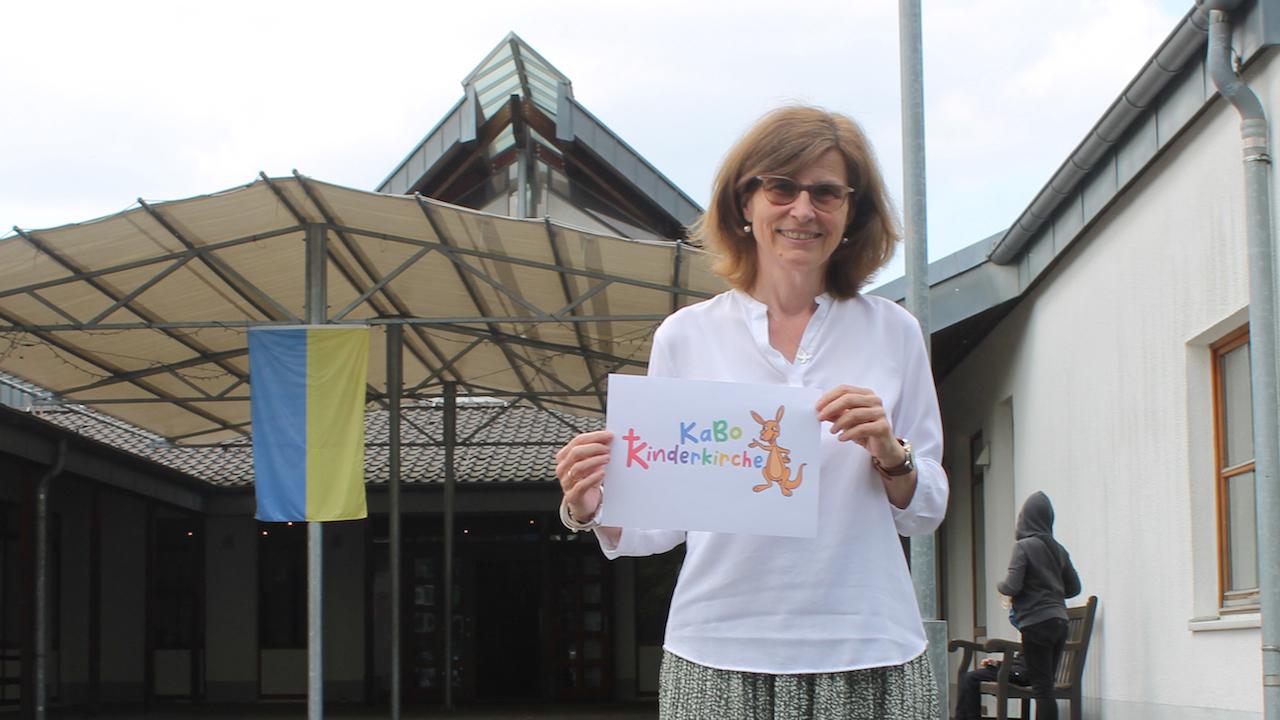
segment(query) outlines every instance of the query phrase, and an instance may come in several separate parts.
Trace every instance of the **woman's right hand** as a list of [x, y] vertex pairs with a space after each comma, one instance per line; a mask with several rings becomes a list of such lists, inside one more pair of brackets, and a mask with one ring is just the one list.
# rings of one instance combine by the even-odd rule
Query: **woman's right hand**
[[614, 434], [606, 429], [577, 435], [556, 453], [556, 474], [561, 486], [565, 501], [574, 520], [581, 522], [589, 522], [595, 517], [601, 502], [601, 485], [610, 456], [609, 446]]

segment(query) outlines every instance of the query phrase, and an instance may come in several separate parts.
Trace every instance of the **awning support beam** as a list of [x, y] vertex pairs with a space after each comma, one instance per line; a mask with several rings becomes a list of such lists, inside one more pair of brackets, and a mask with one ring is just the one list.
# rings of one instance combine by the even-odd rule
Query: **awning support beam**
[[88, 321], [86, 325], [96, 325], [122, 307], [126, 306], [136, 298], [174, 272], [187, 264], [190, 258], [184, 258], [178, 260], [123, 297]]
[[[64, 397], [91, 390], [137, 379], [156, 375], [247, 355], [248, 348], [239, 348], [196, 357], [183, 361], [161, 365], [145, 369], [114, 375], [103, 380], [62, 391]], [[230, 387], [235, 387], [244, 383], [244, 379], [237, 379], [236, 384]]]
[[413, 255], [383, 277], [340, 310], [332, 317], [333, 321], [340, 320], [344, 318], [357, 307], [393, 280], [427, 254], [431, 252], [433, 248], [425, 247], [420, 249]]
[[425, 379], [417, 385], [407, 391], [410, 393], [414, 393], [427, 386], [449, 369], [459, 360], [476, 347], [484, 342], [484, 338], [476, 338], [469, 343], [461, 350], [456, 353], [452, 356], [439, 367], [431, 371]]
[[95, 278], [151, 265], [156, 265], [185, 258], [196, 257], [239, 245], [271, 239], [303, 230], [303, 226], [298, 225], [246, 236], [191, 249], [128, 262], [90, 271], [77, 272], [67, 276], [0, 291], [0, 299], [8, 297]]
[[[477, 310], [483, 315], [490, 315], [487, 304], [463, 271], [464, 267], [452, 254], [453, 246], [446, 241], [447, 235], [441, 232], [428, 203], [420, 196], [415, 196], [421, 212], [437, 237], [441, 239], [440, 248], [452, 261], [457, 276]], [[527, 391], [532, 391], [531, 384], [521, 371], [512, 349], [500, 341], [492, 340], [503, 354], [520, 384]], [[492, 323], [486, 323], [491, 337], [498, 334], [496, 326]]]
[[532, 304], [503, 284], [489, 276], [489, 274], [477, 269], [454, 254], [451, 249], [442, 249], [442, 251], [458, 269], [472, 275], [532, 314], [534, 318], [546, 321], [555, 320], [552, 316], [548, 315], [544, 310]]
[[[506, 333], [487, 333], [483, 330], [470, 328], [459, 324], [440, 324], [435, 329], [447, 332], [478, 337], [486, 338], [493, 334], [501, 336], [502, 342], [533, 347], [568, 354], [573, 354], [583, 352], [580, 348], [535, 339], [516, 336]], [[622, 363], [638, 367], [647, 367], [647, 362], [631, 358], [625, 358], [613, 355], [596, 350], [588, 350], [584, 352], [594, 359]]]
[[[300, 323], [299, 318], [213, 254], [200, 254], [199, 259], [204, 265], [263, 316], [272, 319], [289, 319]], [[193, 250], [198, 246], [189, 240], [166, 218], [143, 199], [138, 197], [138, 204], [163, 228], [188, 250]]]
[[[546, 316], [537, 318], [522, 316], [461, 316], [439, 317], [382, 317], [340, 321], [332, 324], [359, 325], [377, 325], [434, 326], [468, 324], [502, 324], [535, 326], [541, 324], [579, 325], [585, 323], [659, 323], [665, 318], [666, 314], [643, 314], [639, 315], [602, 315], [598, 316], [568, 315], [561, 317]], [[206, 329], [210, 328], [227, 329], [294, 325], [287, 320], [273, 321], [229, 320], [223, 321], [98, 323], [92, 326], [80, 322], [47, 324], [27, 323], [0, 324], [0, 332], [40, 332], [109, 331], [148, 329], [163, 330]]]
[[[593, 287], [551, 315], [551, 319], [562, 320], [571, 317], [572, 312], [588, 300], [601, 292], [611, 285], [613, 281], [603, 281]], [[562, 284], [564, 279], [562, 274]], [[603, 322], [605, 320], [597, 320]]]
[[[362, 265], [362, 269], [372, 282], [376, 282], [376, 274], [371, 263], [358, 252], [342, 227], [322, 202], [305, 178], [295, 169], [292, 173], [307, 197], [320, 213], [328, 228], [334, 231], [338, 240], [355, 261]], [[381, 291], [382, 296], [391, 307], [390, 310], [379, 306], [374, 299], [377, 295], [371, 296], [368, 301], [380, 317], [408, 317], [412, 315], [395, 294], [385, 287]], [[347, 281], [357, 292], [361, 291], [363, 284], [356, 277], [354, 272], [338, 254], [330, 248], [328, 257]], [[415, 328], [413, 335], [435, 356], [437, 362], [443, 360], [444, 355], [420, 329]], [[412, 343], [407, 343], [408, 349], [425, 368], [432, 365]], [[457, 377], [459, 382], [465, 384], [463, 378]], [[279, 197], [284, 197], [283, 193], [277, 191]], [[287, 205], [292, 211], [293, 205]]]
[[[83, 273], [83, 269], [60, 255], [42, 241], [25, 231], [14, 228], [24, 239], [62, 267], [74, 273]], [[159, 329], [162, 334], [199, 355], [207, 355], [211, 353], [210, 349], [190, 338], [164, 329]], [[87, 279], [85, 282], [112, 301], [119, 301], [122, 296], [104, 283], [96, 279]], [[149, 310], [135, 303], [126, 303], [122, 306], [148, 323], [155, 323], [159, 320]], [[245, 377], [245, 374], [233, 366], [217, 363], [233, 377]], [[194, 408], [184, 407], [188, 411], [195, 413]], [[102, 363], [94, 362], [102, 367]], [[157, 395], [165, 395], [157, 391]]]
[[[610, 285], [612, 281], [602, 281], [578, 298], [573, 299], [568, 277], [561, 271], [557, 275], [565, 298], [568, 304], [555, 314], [560, 318], [572, 312], [585, 301]], [[582, 360], [585, 366], [588, 377], [595, 377], [596, 371], [591, 356], [587, 353], [588, 347], [587, 339], [579, 323], [573, 326], [578, 345], [582, 352]], [[548, 216], [543, 222], [545, 231], [555, 264], [559, 266], [564, 266], [554, 229]], [[602, 408], [605, 406], [605, 396], [598, 384], [595, 389], [597, 393], [597, 400]]]
[[[52, 348], [55, 348], [104, 371], [104, 377], [126, 373], [123, 369], [98, 358], [91, 357], [82, 350], [70, 344], [43, 333], [30, 333]], [[219, 429], [236, 431], [242, 434], [246, 434], [220, 419], [186, 402], [175, 400], [172, 395], [150, 385], [139, 379], [135, 379], [129, 382], [146, 392], [159, 398], [166, 399], [184, 410], [213, 423], [216, 427], [200, 433], [205, 434]], [[0, 319], [15, 324], [14, 317], [0, 310]]]
[[[347, 226], [334, 226], [333, 229], [354, 235], [420, 246], [445, 247], [455, 254], [487, 258], [498, 262], [554, 272], [558, 272], [600, 280], [607, 280], [619, 284], [644, 288], [666, 293], [674, 293], [687, 297], [698, 299], [708, 299], [715, 294], [661, 283], [651, 282], [603, 272], [565, 266], [501, 254], [478, 249], [446, 245], [435, 242]], [[540, 220], [528, 220], [528, 222], [543, 222]], [[419, 200], [429, 205], [430, 201]]]
[[71, 323], [70, 329], [80, 330], [85, 328], [85, 323], [68, 313], [59, 306], [46, 298], [36, 291], [32, 291], [27, 294], [31, 297], [44, 306], [65, 319]]

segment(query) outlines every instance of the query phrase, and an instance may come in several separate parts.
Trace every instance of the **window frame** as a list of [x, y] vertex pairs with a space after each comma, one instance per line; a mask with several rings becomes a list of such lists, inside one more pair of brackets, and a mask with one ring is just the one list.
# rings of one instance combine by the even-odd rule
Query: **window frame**
[[[257, 522], [257, 573], [258, 651], [271, 650], [301, 650], [307, 647], [308, 618], [307, 599], [307, 549], [308, 535], [306, 522]], [[288, 579], [285, 583], [271, 581], [267, 574], [276, 569], [283, 570]], [[281, 620], [271, 617], [272, 610], [280, 607], [288, 608], [289, 617]], [[286, 596], [282, 598], [271, 597], [271, 593], [283, 591]]]
[[1229, 590], [1230, 561], [1228, 531], [1227, 486], [1231, 478], [1254, 471], [1256, 480], [1256, 449], [1254, 458], [1230, 467], [1224, 467], [1226, 454], [1225, 413], [1225, 381], [1221, 369], [1221, 360], [1225, 355], [1242, 347], [1248, 347], [1250, 339], [1249, 326], [1245, 324], [1210, 345], [1212, 386], [1215, 504], [1218, 574], [1218, 604], [1223, 613], [1249, 612], [1259, 610], [1259, 589]]
[[[977, 463], [984, 445], [984, 433], [980, 430], [969, 438], [970, 496], [970, 556], [972, 584], [972, 600], [974, 632], [975, 637], [987, 637], [986, 594], [987, 585], [985, 556], [986, 548], [985, 487], [986, 467]], [[982, 539], [980, 543], [977, 534], [981, 529]]]
[[202, 647], [201, 629], [203, 625], [202, 612], [204, 540], [202, 523], [198, 517], [180, 515], [155, 517], [152, 543], [153, 565], [150, 579], [152, 598], [156, 608], [148, 620], [155, 650], [197, 651]]

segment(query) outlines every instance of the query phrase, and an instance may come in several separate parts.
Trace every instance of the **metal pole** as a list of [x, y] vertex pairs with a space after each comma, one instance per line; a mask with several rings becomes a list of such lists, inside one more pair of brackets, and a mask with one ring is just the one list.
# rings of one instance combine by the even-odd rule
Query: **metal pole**
[[401, 484], [400, 441], [400, 405], [402, 389], [402, 324], [387, 325], [387, 356], [386, 360], [389, 425], [389, 442], [388, 446], [389, 476], [390, 606], [390, 716], [392, 720], [399, 720], [401, 712], [401, 637], [402, 581], [400, 495]]
[[101, 705], [102, 665], [102, 591], [103, 579], [101, 551], [103, 536], [103, 515], [100, 490], [98, 484], [90, 488], [90, 518], [88, 558], [89, 570], [89, 583], [88, 594], [89, 616], [87, 644], [88, 666], [88, 694], [90, 714], [96, 714]]
[[1265, 720], [1280, 720], [1280, 619], [1275, 614], [1280, 611], [1280, 487], [1276, 487], [1280, 469], [1280, 417], [1277, 413], [1277, 342], [1279, 314], [1276, 305], [1276, 249], [1270, 221], [1271, 209], [1270, 168], [1267, 119], [1260, 100], [1236, 75], [1231, 65], [1231, 28], [1227, 14], [1221, 10], [1211, 10], [1207, 64], [1217, 91], [1240, 113], [1245, 182], [1246, 226], [1250, 279], [1249, 324], [1253, 414], [1258, 563], [1264, 710]]
[[927, 234], [926, 167], [923, 96], [920, 0], [900, 0], [900, 40], [901, 94], [903, 137], [905, 273], [908, 288], [906, 298], [907, 309], [916, 317], [922, 329], [926, 350], [931, 353], [929, 290], [927, 275]]
[[[903, 134], [904, 209], [907, 293], [907, 308], [920, 323], [927, 353], [931, 353], [931, 329], [927, 258], [926, 158], [925, 151], [921, 9], [919, 0], [899, 0], [900, 78]], [[935, 535], [911, 537], [910, 544], [912, 578], [928, 641], [928, 653], [938, 687], [940, 718], [945, 720], [949, 708], [945, 621], [938, 620]]]
[[[320, 522], [308, 522], [308, 720], [321, 720], [323, 712], [323, 526]], [[306, 319], [308, 324], [324, 324], [327, 312], [326, 301], [326, 255], [324, 226], [310, 223], [306, 231], [305, 263], [306, 267]]]
[[34, 645], [34, 716], [36, 720], [42, 720], [46, 717], [47, 695], [46, 669], [48, 646], [49, 595], [48, 590], [48, 498], [51, 481], [62, 472], [65, 463], [66, 449], [66, 439], [60, 439], [56, 446], [54, 462], [49, 469], [38, 478], [35, 497], [35, 587], [34, 608], [35, 612]]
[[445, 381], [444, 386], [444, 417], [443, 440], [445, 447], [444, 528], [443, 534], [444, 546], [444, 627], [445, 649], [444, 668], [445, 710], [452, 710], [454, 706], [452, 674], [453, 664], [454, 630], [453, 622], [454, 612], [453, 599], [454, 577], [454, 519], [456, 480], [454, 464], [454, 449], [456, 438], [456, 381]]

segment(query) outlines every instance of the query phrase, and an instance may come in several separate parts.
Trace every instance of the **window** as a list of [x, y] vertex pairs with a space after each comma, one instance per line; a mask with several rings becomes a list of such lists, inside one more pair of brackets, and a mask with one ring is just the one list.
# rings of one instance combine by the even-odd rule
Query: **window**
[[984, 483], [986, 460], [983, 456], [984, 448], [982, 432], [978, 432], [970, 440], [970, 470], [971, 486], [970, 503], [971, 507], [973, 602], [973, 623], [975, 636], [986, 636], [986, 607], [987, 583], [985, 561], [985, 502]]
[[299, 649], [307, 647], [307, 572], [306, 557], [307, 535], [306, 523], [259, 523], [259, 627], [260, 649]]
[[[16, 706], [21, 702], [23, 649], [28, 633], [25, 601], [31, 590], [24, 576], [25, 561], [20, 530], [22, 524], [18, 504], [0, 503], [0, 706]], [[56, 577], [58, 573], [50, 573], [50, 577]]]
[[151, 616], [156, 650], [192, 650], [198, 647], [198, 635], [201, 622], [199, 600], [202, 589], [203, 561], [203, 539], [198, 526], [198, 520], [186, 518], [158, 518], [155, 523], [154, 592], [154, 607]]
[[1219, 569], [1222, 609], [1256, 608], [1258, 597], [1255, 485], [1251, 386], [1248, 326], [1234, 332], [1211, 346], [1213, 381]]

